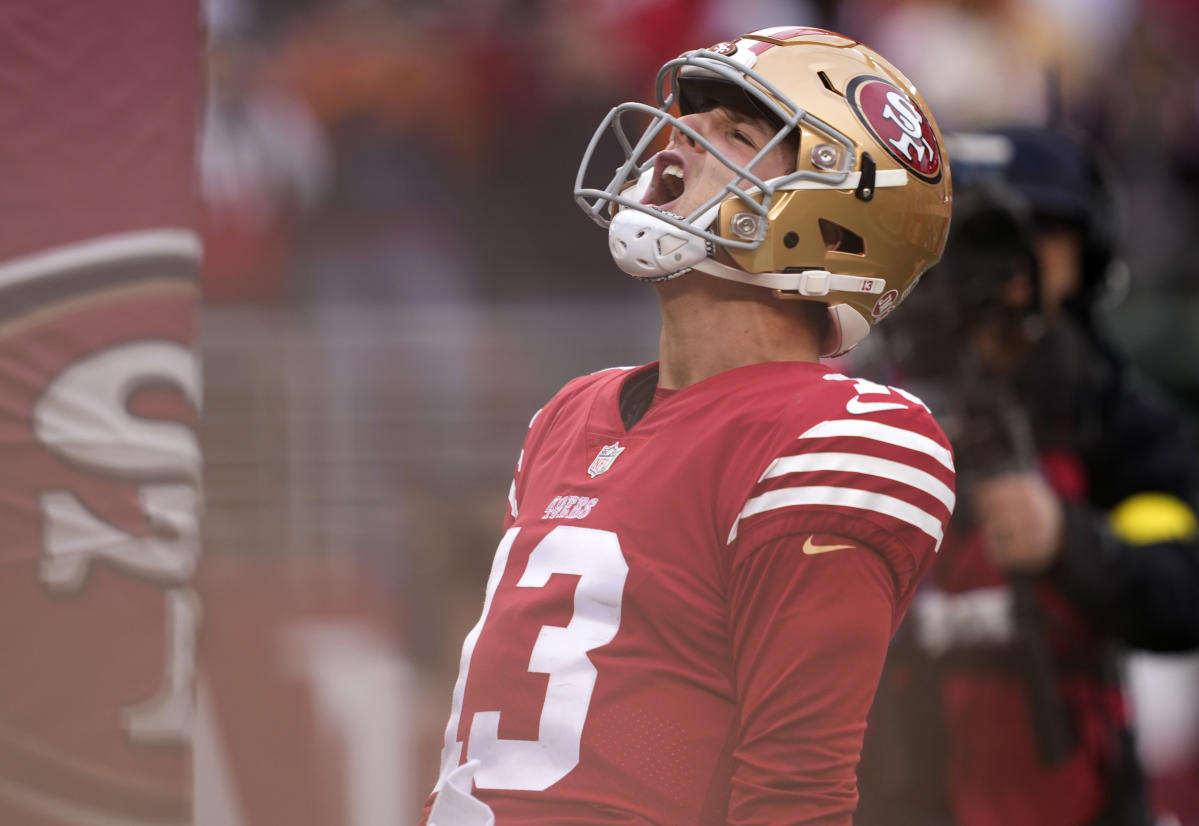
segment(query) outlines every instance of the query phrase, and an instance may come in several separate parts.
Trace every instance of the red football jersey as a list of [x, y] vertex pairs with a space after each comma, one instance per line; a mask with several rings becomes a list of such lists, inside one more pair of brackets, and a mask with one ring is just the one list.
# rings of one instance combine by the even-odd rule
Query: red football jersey
[[[736, 824], [849, 823], [856, 800], [855, 769], [867, 715], [890, 636], [940, 541], [954, 503], [952, 455], [946, 439], [924, 405], [906, 392], [837, 374], [817, 363], [762, 363], [722, 373], [658, 400], [630, 430], [622, 426], [618, 395], [631, 369], [608, 370], [572, 381], [534, 417], [514, 479], [506, 528], [489, 577], [482, 617], [464, 642], [438, 788], [452, 790], [430, 819], [437, 826], [479, 822], [445, 810], [490, 807], [498, 824]], [[473, 801], [453, 794], [473, 776]]]

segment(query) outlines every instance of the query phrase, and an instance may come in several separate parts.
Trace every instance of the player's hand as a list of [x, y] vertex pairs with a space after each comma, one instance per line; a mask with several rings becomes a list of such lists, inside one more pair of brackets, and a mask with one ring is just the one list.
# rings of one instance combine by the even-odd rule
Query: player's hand
[[1046, 570], [1060, 552], [1064, 529], [1064, 518], [1061, 503], [1056, 493], [1038, 472], [1014, 472], [999, 475], [977, 483], [971, 503], [985, 551], [992, 562], [1005, 570], [1034, 573]]

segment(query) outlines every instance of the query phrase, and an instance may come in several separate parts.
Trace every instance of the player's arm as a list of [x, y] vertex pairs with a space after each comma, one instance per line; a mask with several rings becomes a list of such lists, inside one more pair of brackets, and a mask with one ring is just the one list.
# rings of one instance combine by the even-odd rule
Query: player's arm
[[728, 822], [737, 826], [799, 824], [850, 826], [857, 799], [856, 771], [868, 714], [880, 676], [895, 616], [897, 597], [892, 571], [883, 557], [851, 540], [817, 535], [818, 548], [803, 549], [807, 534], [772, 540], [740, 559], [733, 572], [729, 605], [734, 676], [740, 712]]
[[955, 502], [953, 460], [946, 438], [918, 398], [893, 388], [830, 373], [829, 417], [781, 442], [778, 455], [750, 477], [755, 480], [740, 503], [728, 538], [731, 556], [728, 607], [734, 678], [741, 717], [735, 751], [728, 823], [850, 826], [857, 798], [856, 770], [868, 713], [880, 676], [889, 640], [941, 541]]

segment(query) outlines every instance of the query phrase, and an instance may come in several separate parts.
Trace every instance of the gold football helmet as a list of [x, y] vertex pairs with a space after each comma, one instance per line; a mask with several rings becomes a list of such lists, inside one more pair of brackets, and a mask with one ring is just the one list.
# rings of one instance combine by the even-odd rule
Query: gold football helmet
[[[941, 134], [921, 96], [903, 74], [870, 48], [838, 34], [814, 28], [782, 27], [762, 30], [704, 49], [689, 51], [662, 66], [657, 79], [657, 107], [631, 101], [615, 107], [601, 123], [584, 154], [575, 183], [575, 199], [592, 218], [608, 229], [611, 254], [624, 272], [649, 281], [669, 279], [694, 270], [775, 290], [781, 296], [824, 302], [829, 308], [832, 324], [823, 355], [846, 353], [903, 300], [926, 270], [939, 260], [947, 237], [952, 200], [948, 160], [943, 155]], [[692, 138], [731, 170], [730, 184], [688, 216], [676, 215], [648, 202], [658, 148], [672, 128]], [[778, 131], [753, 159], [743, 165], [732, 161], [680, 118], [713, 101], [751, 112], [774, 124]], [[611, 130], [623, 151], [624, 161], [604, 187], [587, 186], [598, 145]], [[753, 168], [795, 132], [799, 137], [794, 172], [763, 180]], [[630, 116], [651, 121], [639, 138], [632, 140], [624, 122]]]

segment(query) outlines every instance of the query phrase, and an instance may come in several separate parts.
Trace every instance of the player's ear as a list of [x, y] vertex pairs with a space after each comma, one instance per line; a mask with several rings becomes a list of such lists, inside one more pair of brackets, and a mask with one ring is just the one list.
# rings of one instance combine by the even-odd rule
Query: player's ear
[[827, 251], [834, 251], [840, 249], [843, 241], [844, 235], [842, 228], [837, 224], [830, 221], [820, 220], [819, 224], [823, 242]]

